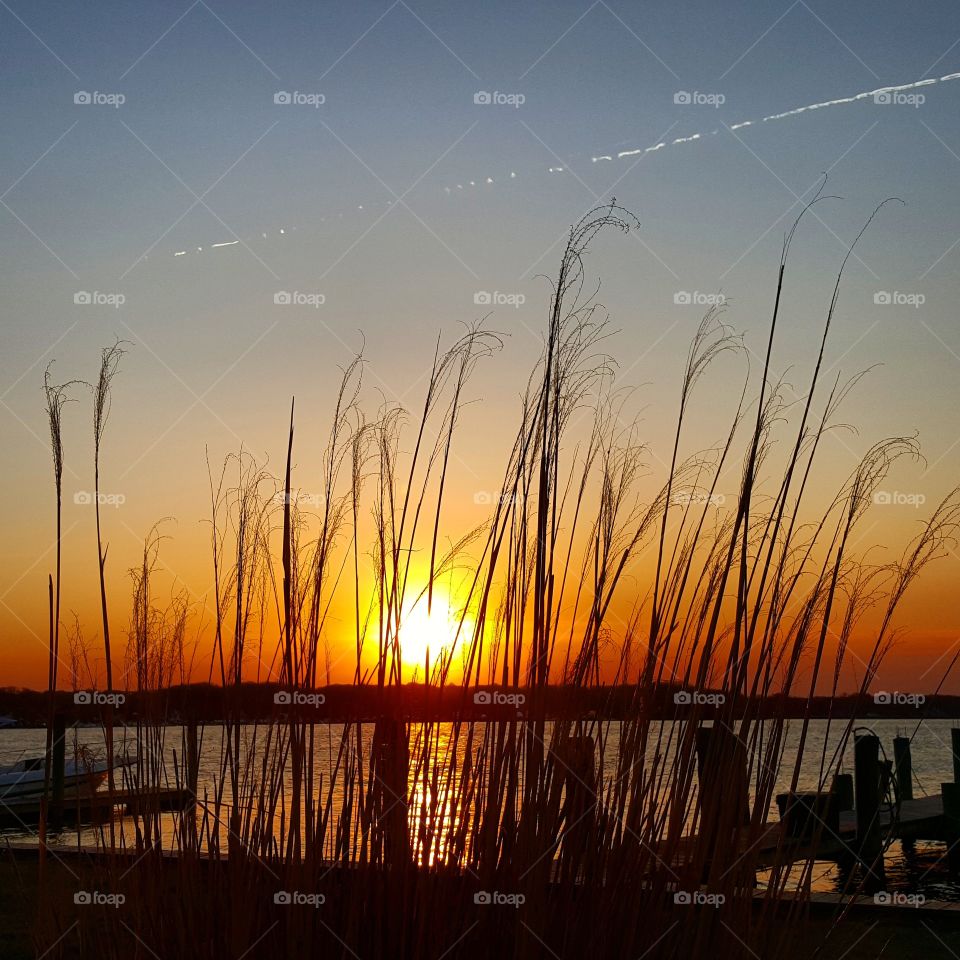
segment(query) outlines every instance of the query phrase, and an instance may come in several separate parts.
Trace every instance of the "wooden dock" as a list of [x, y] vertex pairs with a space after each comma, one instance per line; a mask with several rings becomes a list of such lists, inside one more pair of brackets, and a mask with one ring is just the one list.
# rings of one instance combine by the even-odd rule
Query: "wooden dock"
[[[822, 826], [815, 843], [792, 838], [787, 833], [783, 822], [769, 824], [758, 845], [760, 867], [770, 867], [777, 863], [796, 862], [811, 859], [830, 861], [839, 861], [849, 857], [858, 849], [857, 814], [853, 810], [840, 812], [838, 830]], [[952, 843], [958, 839], [957, 829], [945, 815], [942, 797], [931, 796], [918, 799], [901, 801], [899, 810], [880, 809], [877, 819], [880, 836], [902, 841], [938, 841]]]
[[[108, 821], [115, 810], [131, 815], [142, 815], [150, 813], [186, 810], [194, 801], [194, 796], [189, 790], [181, 788], [165, 788], [167, 789], [116, 790], [111, 798], [108, 790], [69, 792], [63, 797], [62, 818], [64, 823], [102, 823]], [[42, 801], [38, 798], [0, 800], [0, 825], [7, 828], [20, 826], [27, 827], [35, 826], [39, 821]]]

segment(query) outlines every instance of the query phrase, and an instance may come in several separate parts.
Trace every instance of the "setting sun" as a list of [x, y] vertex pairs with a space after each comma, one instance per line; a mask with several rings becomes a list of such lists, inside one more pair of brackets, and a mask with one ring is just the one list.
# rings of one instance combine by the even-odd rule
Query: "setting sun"
[[400, 622], [400, 637], [401, 657], [403, 664], [411, 670], [418, 669], [423, 670], [428, 652], [431, 666], [439, 661], [441, 655], [449, 659], [455, 649], [460, 650], [468, 643], [472, 630], [472, 623], [467, 619], [460, 628], [461, 612], [452, 607], [449, 598], [445, 593], [435, 590], [429, 612], [426, 593], [405, 607]]

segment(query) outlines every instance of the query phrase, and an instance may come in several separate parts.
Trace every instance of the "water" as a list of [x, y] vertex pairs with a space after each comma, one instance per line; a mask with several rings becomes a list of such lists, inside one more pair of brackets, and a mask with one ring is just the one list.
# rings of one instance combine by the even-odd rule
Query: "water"
[[[941, 782], [952, 781], [951, 720], [927, 720], [920, 727], [901, 721], [877, 720], [864, 725], [877, 734], [890, 759], [894, 735], [911, 735], [915, 798], [939, 794]], [[897, 841], [885, 853], [887, 890], [921, 894], [927, 898], [960, 902], [960, 878], [948, 875], [945, 843], [902, 844]], [[231, 803], [229, 777], [224, 778], [225, 732], [221, 726], [202, 727], [197, 796], [211, 800], [220, 790], [227, 806]], [[337, 779], [337, 760], [343, 729], [341, 724], [317, 725], [314, 753], [315, 775], [321, 799], [326, 796], [327, 785], [334, 779], [333, 802], [334, 816], [345, 798]], [[827, 721], [817, 720], [811, 722], [798, 787], [809, 790], [817, 788], [825, 740], [828, 766], [844, 732], [843, 724], [835, 722], [828, 732]], [[169, 787], [177, 786], [177, 769], [182, 783], [182, 750], [184, 731], [176, 725], [158, 729], [157, 756], [163, 758], [153, 782]], [[43, 754], [46, 732], [42, 729], [0, 730], [0, 767], [12, 763], [22, 757]], [[789, 789], [800, 733], [800, 721], [792, 721], [787, 728], [784, 758], [780, 768], [776, 793]], [[50, 840], [53, 847], [93, 846], [106, 828], [83, 826], [65, 831]], [[814, 890], [840, 892], [846, 880], [835, 863], [816, 863], [812, 880]], [[607, 783], [615, 776], [620, 726], [614, 722], [604, 725], [607, 737], [600, 777]], [[68, 757], [77, 744], [85, 746], [101, 757], [104, 752], [102, 731], [97, 726], [68, 730]], [[262, 758], [270, 727], [252, 725], [241, 728], [242, 754]], [[440, 770], [450, 750], [464, 750], [464, 733], [455, 745], [449, 723], [433, 727], [438, 738], [437, 760]], [[432, 796], [420, 777], [411, 791], [411, 824], [416, 812], [436, 801], [445, 802], [442, 784], [439, 798]], [[133, 844], [135, 836], [132, 818], [118, 816], [114, 823], [124, 843]], [[35, 831], [22, 827], [5, 829], [2, 836], [19, 841], [35, 839]], [[164, 814], [162, 830], [166, 841], [174, 836], [178, 815]], [[841, 770], [853, 771], [853, 741], [851, 737], [842, 756]], [[124, 740], [133, 741], [133, 735], [118, 727], [115, 733], [115, 752], [122, 755]], [[364, 757], [370, 757], [372, 724], [364, 724], [362, 738]], [[429, 856], [443, 855], [442, 841]], [[125, 778], [136, 777], [134, 769], [124, 771]], [[663, 724], [664, 735], [669, 736], [671, 724]], [[778, 819], [774, 803], [769, 818]], [[412, 727], [411, 738], [422, 728]], [[286, 793], [290, 787], [288, 770]]]

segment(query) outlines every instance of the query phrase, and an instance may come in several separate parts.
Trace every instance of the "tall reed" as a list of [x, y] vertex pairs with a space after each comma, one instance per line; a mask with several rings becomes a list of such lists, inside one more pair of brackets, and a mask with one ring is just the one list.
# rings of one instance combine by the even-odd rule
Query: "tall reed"
[[[636, 229], [634, 216], [614, 203], [590, 212], [570, 232], [550, 299], [543, 351], [521, 398], [518, 424], [487, 522], [442, 544], [450, 465], [463, 451], [457, 430], [475, 368], [502, 348], [502, 338], [478, 325], [435, 354], [418, 419], [388, 402], [369, 415], [363, 401], [363, 358], [344, 370], [323, 455], [316, 515], [305, 509], [296, 484], [293, 406], [282, 479], [243, 451], [210, 474], [214, 617], [210, 676], [231, 692], [223, 724], [203, 731], [209, 778], [194, 811], [133, 814], [136, 860], [97, 859], [91, 870], [104, 889], [126, 891], [126, 908], [77, 916], [77, 933], [51, 922], [47, 945], [64, 952], [75, 939], [100, 956], [222, 957], [325, 953], [336, 956], [684, 957], [785, 955], [797, 935], [814, 865], [770, 821], [774, 793], [784, 784], [828, 789], [855, 721], [840, 720], [839, 747], [826, 737], [810, 768], [810, 727], [815, 693], [838, 690], [862, 616], [879, 611], [859, 690], [864, 695], [893, 635], [896, 611], [915, 576], [952, 543], [960, 518], [960, 497], [948, 495], [898, 562], [875, 566], [854, 547], [874, 495], [897, 460], [918, 454], [912, 438], [880, 440], [824, 505], [814, 495], [822, 445], [857, 378], [823, 387], [823, 365], [846, 262], [839, 269], [799, 419], [772, 372], [793, 227], [783, 246], [765, 357], [758, 384], [747, 371], [733, 397], [730, 427], [714, 448], [685, 452], [700, 390], [718, 361], [743, 361], [743, 344], [713, 309], [695, 331], [681, 379], [668, 475], [647, 491], [638, 423], [628, 420], [608, 346], [612, 331], [587, 279], [583, 256], [602, 231]], [[406, 716], [411, 612], [421, 602], [433, 614], [441, 585], [456, 576], [456, 645], [426, 652], [420, 674], [430, 694], [455, 690], [464, 709], [446, 722]], [[162, 689], [174, 679], [166, 665], [183, 635], [186, 607], [155, 608], [148, 588], [159, 542], [149, 538], [136, 585], [130, 636], [138, 686]], [[350, 652], [354, 684], [377, 691], [375, 716], [340, 723], [320, 713], [333, 644]], [[146, 792], [184, 779], [183, 748], [171, 764], [161, 716], [137, 732], [141, 756], [132, 785]], [[244, 679], [254, 675], [281, 684], [270, 721], [250, 724], [239, 710]], [[579, 690], [629, 686], [631, 708], [617, 721], [574, 708]], [[795, 745], [781, 705], [796, 696], [807, 704]], [[566, 684], [570, 715], [548, 715], [550, 685]], [[503, 704], [478, 721], [474, 710], [493, 687]], [[724, 481], [737, 472], [731, 510], [721, 509]], [[673, 719], [657, 717], [664, 692], [676, 694]], [[879, 868], [865, 861], [851, 892]], [[711, 907], [684, 906], [706, 896]]]

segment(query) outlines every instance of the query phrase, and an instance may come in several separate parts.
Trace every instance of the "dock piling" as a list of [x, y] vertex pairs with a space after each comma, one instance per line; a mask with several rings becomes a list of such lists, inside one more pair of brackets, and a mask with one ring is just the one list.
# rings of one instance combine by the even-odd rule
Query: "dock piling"
[[881, 783], [883, 772], [879, 757], [880, 743], [879, 738], [871, 733], [855, 737], [855, 768], [856, 842], [857, 854], [862, 864], [869, 872], [866, 884], [868, 891], [882, 889], [883, 878], [882, 861], [882, 848], [879, 819], [881, 800]]
[[54, 715], [51, 762], [51, 790], [52, 796], [50, 822], [52, 830], [59, 831], [63, 825], [64, 803], [65, 768], [66, 732], [65, 718], [60, 712]]
[[913, 778], [912, 772], [911, 741], [909, 737], [899, 736], [894, 738], [893, 744], [896, 779], [898, 794], [901, 801], [914, 799], [912, 786]]
[[854, 809], [854, 788], [853, 775], [848, 773], [839, 773], [834, 775], [831, 792], [834, 797], [834, 802], [836, 809], [840, 812], [849, 811]]
[[372, 775], [375, 781], [374, 802], [378, 810], [376, 821], [380, 826], [378, 839], [382, 846], [385, 861], [398, 866], [409, 864], [411, 851], [408, 824], [408, 801], [409, 749], [408, 735], [405, 723], [402, 719], [382, 717], [376, 721], [372, 741]]

